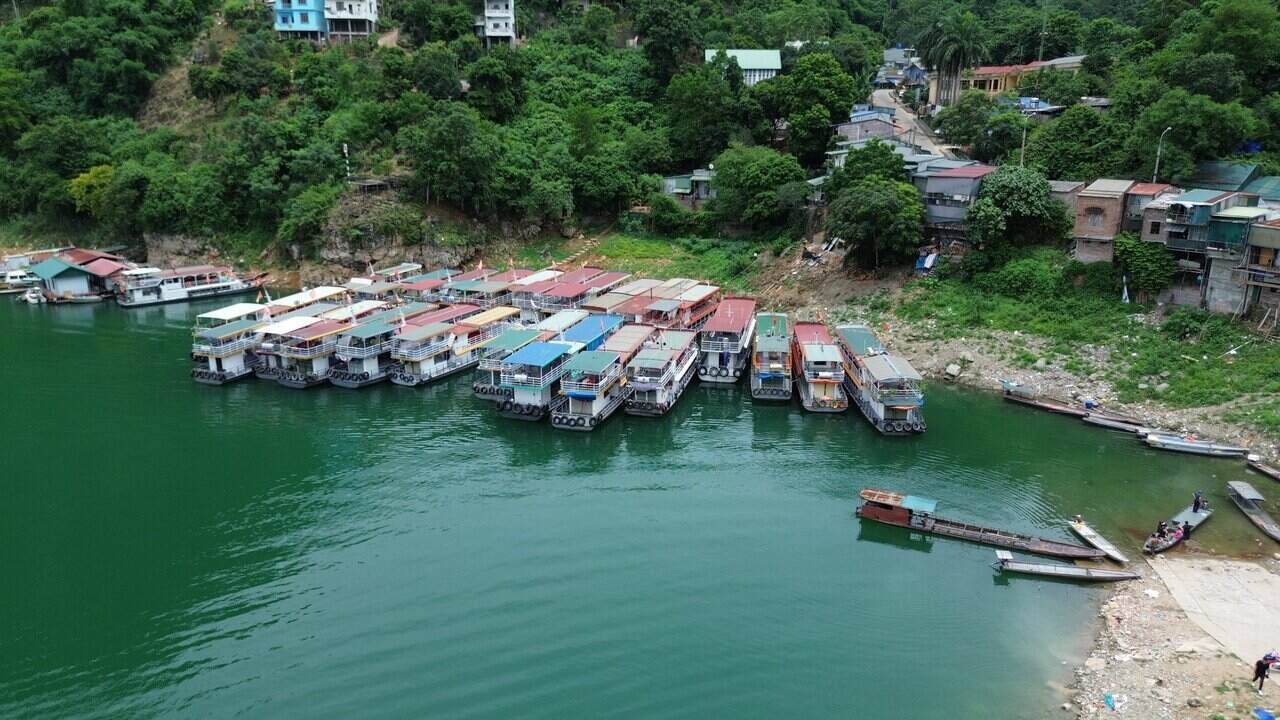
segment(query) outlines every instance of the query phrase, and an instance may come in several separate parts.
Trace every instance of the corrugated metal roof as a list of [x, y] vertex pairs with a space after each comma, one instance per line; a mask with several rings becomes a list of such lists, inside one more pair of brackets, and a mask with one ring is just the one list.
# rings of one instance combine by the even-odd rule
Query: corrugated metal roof
[[702, 328], [702, 332], [741, 333], [745, 331], [750, 323], [755, 309], [755, 300], [750, 298], [729, 298], [721, 301], [713, 315]]
[[507, 358], [504, 362], [513, 365], [528, 365], [538, 367], [544, 367], [569, 352], [573, 346], [567, 343], [557, 342], [537, 342], [526, 346], [517, 351]]
[[30, 271], [42, 279], [48, 281], [68, 271], [72, 271], [88, 275], [91, 273], [83, 268], [69, 263], [56, 257], [50, 257], [43, 261], [32, 267]]
[[575, 310], [560, 311], [537, 324], [537, 329], [544, 331], [551, 331], [559, 333], [563, 332], [574, 325], [580, 322], [590, 314], [583, 310]]
[[842, 363], [843, 357], [838, 347], [832, 344], [814, 343], [809, 343], [801, 345], [805, 362]]
[[835, 331], [847, 348], [856, 355], [862, 356], [874, 352], [878, 352], [884, 348], [872, 330], [867, 325], [837, 325]]
[[1193, 203], [1208, 204], [1213, 202], [1223, 195], [1223, 191], [1210, 189], [1191, 189], [1171, 199], [1172, 202]]
[[265, 305], [254, 303], [237, 303], [197, 315], [197, 318], [228, 321], [243, 317], [243, 316], [259, 312], [265, 308]]
[[865, 357], [863, 361], [868, 371], [876, 381], [896, 380], [919, 381], [921, 377], [908, 361], [898, 356], [883, 354]]
[[595, 373], [602, 373], [611, 365], [619, 361], [619, 354], [615, 352], [596, 350], [577, 353], [565, 366], [568, 372]]
[[583, 308], [605, 311], [611, 310], [617, 306], [632, 299], [632, 296], [616, 292], [612, 292], [599, 296], [582, 304]]
[[981, 165], [967, 165], [969, 166], [958, 167], [942, 170], [933, 174], [933, 177], [946, 178], [980, 178], [995, 171], [997, 168], [991, 166]]
[[822, 323], [804, 322], [794, 324], [793, 333], [800, 343], [831, 343], [832, 339], [826, 327]]
[[1104, 179], [1096, 180], [1081, 191], [1080, 196], [1087, 196], [1117, 197], [1121, 196], [1134, 184], [1132, 180], [1116, 179]]
[[516, 308], [505, 306], [499, 306], [481, 312], [459, 321], [459, 324], [464, 324], [474, 326], [482, 326], [505, 320], [515, 315], [518, 315], [520, 311]]
[[445, 322], [434, 322], [423, 325], [410, 325], [400, 330], [396, 336], [400, 339], [409, 342], [418, 342], [433, 337], [450, 333], [454, 327], [451, 323]]
[[790, 336], [790, 325], [788, 316], [783, 313], [762, 312], [757, 314], [757, 336], [774, 336], [789, 340]]
[[645, 310], [663, 313], [675, 311], [679, 309], [681, 304], [678, 300], [663, 298], [652, 301], [645, 306]]
[[1238, 219], [1251, 220], [1267, 216], [1271, 211], [1265, 208], [1249, 206], [1237, 206], [1217, 212], [1211, 216], [1215, 219]]
[[676, 355], [676, 350], [664, 348], [655, 348], [651, 347], [642, 349], [632, 360], [629, 365], [641, 368], [652, 369], [660, 369], [669, 362]]
[[559, 278], [563, 273], [557, 270], [542, 270], [516, 280], [513, 284], [522, 287]]
[[296, 331], [307, 326], [322, 322], [318, 317], [306, 316], [293, 316], [270, 324], [262, 328], [261, 331], [264, 335], [285, 335]]
[[99, 277], [107, 277], [119, 271], [128, 269], [129, 266], [107, 258], [98, 258], [84, 265], [83, 268], [92, 274]]
[[487, 347], [488, 351], [513, 351], [528, 344], [541, 335], [542, 331], [531, 328], [509, 328], [492, 341]]
[[1251, 193], [1256, 194], [1267, 200], [1274, 201], [1280, 200], [1280, 176], [1262, 176], [1247, 185], [1245, 191]]
[[650, 337], [655, 330], [654, 326], [639, 324], [625, 324], [610, 336], [601, 347], [605, 350], [628, 354], [632, 353]]
[[378, 335], [392, 333], [397, 329], [399, 323], [382, 320], [376, 320], [369, 322], [363, 323], [343, 334], [354, 338], [363, 339], [374, 337]]
[[616, 315], [605, 315], [591, 315], [564, 332], [563, 337], [565, 341], [582, 343], [586, 345], [591, 345], [623, 324], [624, 319]]
[[1060, 193], [1068, 193], [1084, 187], [1085, 183], [1081, 181], [1057, 180], [1049, 180], [1051, 192]]
[[1257, 502], [1264, 500], [1263, 496], [1249, 483], [1242, 481], [1230, 481], [1226, 484], [1240, 496], [1245, 499]]
[[696, 338], [696, 332], [685, 330], [662, 330], [657, 337], [657, 342], [660, 347], [678, 350], [683, 350], [693, 343]]
[[198, 337], [209, 340], [221, 339], [234, 336], [250, 330], [261, 324], [262, 321], [253, 318], [249, 318], [223, 324], [216, 327], [204, 329], [198, 333]]
[[710, 62], [714, 60], [718, 53], [723, 51], [727, 56], [736, 60], [740, 68], [744, 70], [781, 70], [782, 66], [781, 61], [780, 51], [775, 49], [705, 49], [704, 54], [704, 62]]
[[1139, 182], [1132, 185], [1127, 192], [1131, 195], [1156, 196], [1163, 192], [1174, 189], [1174, 186], [1166, 183], [1143, 183]]
[[566, 273], [559, 278], [560, 282], [564, 284], [575, 284], [584, 283], [604, 273], [603, 269], [587, 266]]
[[1220, 190], [1239, 191], [1252, 181], [1258, 172], [1258, 165], [1250, 163], [1238, 163], [1226, 161], [1204, 161], [1197, 164], [1196, 169], [1185, 184], [1197, 187]]
[[614, 289], [614, 292], [633, 296], [641, 294], [650, 290], [662, 284], [662, 281], [646, 278], [639, 278]]

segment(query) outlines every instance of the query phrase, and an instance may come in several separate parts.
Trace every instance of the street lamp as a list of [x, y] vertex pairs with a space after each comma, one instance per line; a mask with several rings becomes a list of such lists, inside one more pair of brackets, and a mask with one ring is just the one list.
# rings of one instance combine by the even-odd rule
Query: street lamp
[[1171, 126], [1165, 129], [1161, 134], [1159, 138], [1154, 170], [1153, 169], [1152, 184], [1157, 182], [1158, 173], [1161, 157], [1163, 140], [1167, 133], [1172, 130]]

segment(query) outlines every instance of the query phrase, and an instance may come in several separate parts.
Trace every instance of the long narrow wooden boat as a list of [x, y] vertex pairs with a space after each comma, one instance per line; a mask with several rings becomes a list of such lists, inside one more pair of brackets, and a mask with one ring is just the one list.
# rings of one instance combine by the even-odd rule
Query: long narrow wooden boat
[[934, 517], [936, 502], [931, 499], [868, 488], [859, 492], [863, 503], [856, 511], [858, 517], [929, 533], [1048, 556], [1075, 559], [1097, 558], [1104, 556], [1103, 551], [1070, 543], [1043, 539], [1031, 536]]
[[1149, 432], [1143, 440], [1149, 445], [1158, 449], [1217, 457], [1242, 457], [1248, 454], [1248, 448], [1225, 445], [1206, 440], [1201, 440], [1191, 437], [1163, 433]]
[[1254, 454], [1249, 454], [1245, 460], [1249, 468], [1274, 480], [1280, 481], [1280, 469], [1269, 465], [1263, 462], [1261, 456]]
[[1136, 434], [1142, 427], [1141, 423], [1131, 422], [1114, 418], [1104, 415], [1089, 413], [1082, 418], [1083, 422], [1093, 425]]
[[1250, 484], [1243, 481], [1233, 481], [1227, 483], [1228, 496], [1249, 519], [1256, 526], [1265, 534], [1274, 540], [1280, 542], [1280, 525], [1259, 505], [1265, 498]]
[[1118, 548], [1081, 519], [1077, 519], [1069, 523], [1072, 530], [1088, 544], [1103, 551], [1107, 557], [1121, 563], [1128, 563], [1128, 558]]
[[1154, 533], [1148, 537], [1143, 547], [1144, 553], [1157, 554], [1170, 549], [1181, 543], [1211, 516], [1213, 511], [1206, 506], [1198, 512], [1193, 511], [1192, 506], [1188, 506], [1169, 521], [1169, 528], [1165, 538], [1160, 538]]
[[1055, 413], [1079, 418], [1083, 418], [1090, 414], [1089, 410], [1053, 400], [1043, 399], [1034, 391], [1021, 384], [1001, 379], [1001, 384], [1004, 390], [1003, 395], [1005, 400]]
[[1061, 565], [1015, 561], [1012, 555], [1006, 551], [996, 551], [997, 559], [995, 566], [999, 571], [1066, 579], [1096, 582], [1112, 582], [1139, 579], [1140, 575], [1134, 572], [1108, 569], [1079, 567], [1072, 565]]

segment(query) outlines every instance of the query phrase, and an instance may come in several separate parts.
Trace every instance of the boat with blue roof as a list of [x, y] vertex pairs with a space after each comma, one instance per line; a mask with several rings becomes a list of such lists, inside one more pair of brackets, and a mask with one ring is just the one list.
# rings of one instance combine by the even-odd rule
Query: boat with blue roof
[[473, 380], [472, 389], [477, 398], [493, 402], [500, 402], [511, 397], [514, 391], [501, 385], [502, 363], [513, 353], [534, 342], [554, 339], [554, 333], [533, 328], [514, 326], [507, 329], [482, 349]]
[[584, 431], [592, 430], [609, 417], [624, 404], [630, 392], [626, 379], [626, 365], [656, 331], [652, 326], [629, 324], [623, 326], [607, 338], [598, 349], [579, 352], [569, 362], [560, 386], [561, 397], [550, 408], [552, 426], [559, 428]]
[[560, 380], [566, 371], [569, 360], [578, 352], [583, 349], [581, 344], [561, 341], [549, 342], [534, 342], [513, 353], [503, 361], [499, 382], [503, 388], [511, 390], [510, 395], [497, 403], [497, 413], [503, 417], [531, 421], [536, 421], [545, 417], [558, 392]]
[[921, 433], [928, 429], [921, 412], [924, 401], [920, 375], [905, 358], [891, 354], [885, 349], [869, 326], [860, 324], [846, 324], [834, 328], [843, 356], [843, 383], [846, 392], [867, 420], [880, 432], [887, 435], [907, 435]]
[[792, 394], [791, 329], [789, 317], [782, 313], [765, 312], [756, 314], [756, 327], [750, 373], [750, 388], [753, 399], [772, 401], [788, 401]]

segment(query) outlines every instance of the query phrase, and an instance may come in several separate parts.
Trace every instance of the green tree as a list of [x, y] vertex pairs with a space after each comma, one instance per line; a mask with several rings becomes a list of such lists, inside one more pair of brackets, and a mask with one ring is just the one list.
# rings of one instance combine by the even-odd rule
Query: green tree
[[828, 237], [842, 239], [847, 245], [845, 265], [877, 268], [884, 262], [896, 260], [912, 255], [921, 241], [923, 233], [924, 208], [917, 190], [910, 183], [870, 176], [841, 191], [830, 207], [826, 228]]
[[467, 78], [471, 87], [465, 99], [486, 117], [497, 122], [504, 122], [514, 117], [524, 104], [526, 64], [519, 51], [498, 46], [467, 67]]
[[916, 42], [925, 63], [939, 75], [939, 94], [938, 105], [949, 106], [960, 98], [960, 77], [963, 70], [977, 65], [988, 56], [988, 47], [982, 23], [977, 16], [970, 12], [957, 9], [952, 11], [923, 33]]
[[1014, 165], [1005, 165], [984, 177], [978, 199], [969, 210], [966, 219], [970, 241], [999, 256], [1015, 247], [1056, 243], [1065, 239], [1070, 227], [1070, 222], [1065, 205], [1051, 197], [1049, 182], [1039, 171]]
[[314, 247], [332, 209], [343, 190], [343, 186], [337, 183], [314, 185], [301, 192], [286, 203], [276, 234], [276, 241], [282, 244], [299, 244], [305, 247]]
[[785, 218], [786, 210], [779, 201], [778, 192], [781, 186], [791, 182], [804, 181], [804, 172], [795, 157], [764, 147], [731, 147], [716, 158], [713, 184], [717, 192], [715, 211], [724, 222], [757, 225], [773, 225]]
[[974, 145], [985, 130], [995, 107], [994, 101], [982, 90], [968, 90], [960, 96], [957, 102], [943, 109], [937, 116], [937, 122], [947, 142], [952, 144], [968, 146]]
[[983, 130], [979, 133], [973, 146], [973, 157], [983, 162], [992, 163], [1003, 160], [1018, 162], [1024, 133], [1029, 131], [1033, 124], [1031, 120], [1014, 110], [995, 113], [988, 120]]
[[415, 171], [415, 185], [426, 201], [430, 202], [433, 193], [460, 206], [470, 206], [477, 210], [491, 205], [490, 187], [501, 152], [501, 140], [496, 128], [473, 109], [459, 102], [446, 103], [441, 112], [422, 123], [402, 128], [397, 139], [398, 148], [406, 155]]
[[687, 56], [690, 50], [698, 45], [698, 27], [692, 5], [678, 0], [640, 0], [634, 7], [634, 28], [642, 39], [642, 48], [660, 82], [665, 81], [675, 75], [681, 63]]
[[807, 111], [816, 105], [826, 109], [830, 121], [846, 119], [856, 99], [857, 83], [841, 67], [833, 55], [824, 52], [803, 55], [797, 60], [793, 69], [785, 75], [772, 81], [781, 84], [781, 101], [788, 115]]
[[1165, 137], [1162, 150], [1161, 177], [1185, 177], [1193, 171], [1196, 162], [1228, 156], [1245, 140], [1262, 136], [1264, 129], [1252, 111], [1237, 102], [1222, 104], [1201, 95], [1193, 95], [1180, 88], [1168, 92], [1141, 113], [1129, 136], [1129, 167], [1137, 169], [1137, 176], [1149, 176], [1154, 166], [1154, 160], [1160, 136], [1168, 128], [1172, 128]]
[[687, 69], [671, 79], [665, 94], [672, 147], [676, 160], [689, 165], [702, 165], [726, 147], [739, 128], [734, 119], [736, 115], [736, 101], [728, 81], [712, 64]]
[[583, 12], [577, 23], [572, 26], [570, 33], [570, 37], [575, 44], [589, 46], [605, 51], [611, 45], [616, 17], [613, 11], [605, 5], [594, 3]]
[[415, 45], [433, 41], [449, 42], [462, 37], [473, 34], [473, 16], [466, 3], [455, 0], [407, 0], [403, 3], [397, 3], [396, 10], [403, 29]]
[[787, 143], [788, 148], [804, 166], [812, 168], [821, 165], [825, 158], [825, 154], [832, 137], [830, 117], [826, 108], [814, 104], [807, 109], [793, 113], [787, 117], [788, 126]]
[[1142, 241], [1130, 233], [1123, 233], [1115, 238], [1114, 245], [1115, 262], [1127, 277], [1130, 288], [1139, 294], [1139, 300], [1153, 298], [1172, 284], [1177, 268], [1177, 260], [1163, 244]]
[[1068, 109], [1057, 119], [1036, 127], [1030, 134], [1027, 141], [1027, 164], [1039, 167], [1047, 177], [1065, 180], [1090, 180], [1116, 174], [1118, 161], [1124, 152], [1124, 138], [1118, 125], [1088, 107], [1078, 105]]
[[457, 99], [461, 93], [460, 78], [457, 55], [442, 42], [427, 43], [414, 53], [409, 71], [414, 85], [420, 92], [437, 99]]
[[845, 157], [844, 165], [833, 170], [823, 189], [829, 197], [836, 197], [845, 189], [860, 182], [865, 179], [875, 177], [885, 180], [906, 181], [907, 176], [903, 157], [896, 152], [893, 147], [877, 138], [873, 138], [862, 147], [850, 149]]

